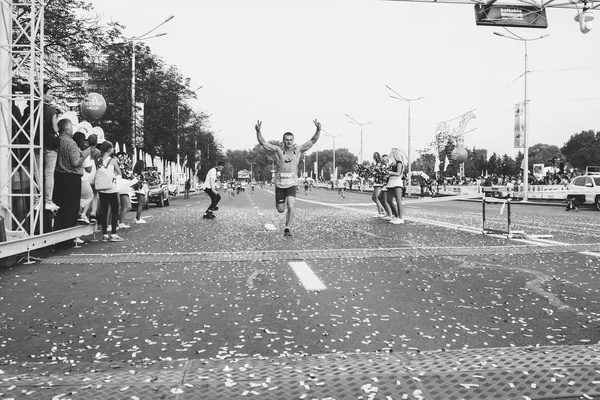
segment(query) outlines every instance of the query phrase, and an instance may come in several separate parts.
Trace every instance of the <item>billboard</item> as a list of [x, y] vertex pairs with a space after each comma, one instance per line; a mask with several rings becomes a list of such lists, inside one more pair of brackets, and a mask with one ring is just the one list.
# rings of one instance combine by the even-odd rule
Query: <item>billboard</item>
[[529, 5], [486, 5], [476, 4], [475, 8], [476, 24], [486, 26], [520, 27], [539, 28], [548, 28], [547, 20], [545, 8], [541, 9], [535, 6]]
[[238, 173], [238, 179], [250, 179], [250, 172], [247, 170], [239, 170]]

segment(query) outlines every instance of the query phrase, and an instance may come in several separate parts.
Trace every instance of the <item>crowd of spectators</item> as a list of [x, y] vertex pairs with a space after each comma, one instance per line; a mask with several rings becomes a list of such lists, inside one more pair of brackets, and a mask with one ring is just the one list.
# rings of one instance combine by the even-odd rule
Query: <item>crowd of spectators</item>
[[[137, 211], [133, 223], [146, 223], [141, 215], [146, 205], [148, 189], [144, 162], [140, 160], [133, 167], [130, 157], [125, 153], [114, 154], [113, 145], [87, 128], [87, 123], [75, 125], [63, 109], [61, 110], [49, 86], [45, 86], [43, 90], [42, 106], [43, 148], [34, 152], [36, 161], [33, 165], [34, 171], [29, 172], [29, 153], [24, 149], [17, 149], [13, 165], [14, 172], [12, 177], [13, 209], [17, 223], [27, 226], [28, 222], [27, 216], [30, 206], [25, 197], [18, 194], [28, 193], [31, 184], [30, 175], [40, 188], [40, 196], [34, 198], [34, 208], [44, 208], [44, 231], [48, 232], [96, 222], [103, 227], [103, 240], [114, 242], [123, 240], [116, 230], [129, 228], [126, 219], [127, 215], [132, 208], [132, 199], [137, 198]], [[29, 132], [31, 113], [29, 106], [20, 108], [14, 101], [12, 105], [13, 121], [12, 129], [16, 136], [15, 144], [27, 144], [33, 136], [34, 144], [39, 145], [41, 141], [41, 132]], [[95, 186], [96, 171], [101, 168], [105, 168], [106, 159], [110, 165], [114, 186], [108, 190], [98, 190]], [[43, 156], [43, 162], [39, 159]]]

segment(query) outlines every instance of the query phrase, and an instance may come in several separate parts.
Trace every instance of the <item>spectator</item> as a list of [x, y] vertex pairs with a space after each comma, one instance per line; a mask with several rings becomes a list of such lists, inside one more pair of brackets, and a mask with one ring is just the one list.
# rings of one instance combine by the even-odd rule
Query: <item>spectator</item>
[[189, 179], [187, 180], [186, 180], [184, 188], [185, 190], [184, 195], [184, 199], [189, 199], [189, 193], [191, 188], [191, 184]]
[[[81, 186], [80, 209], [79, 216], [77, 222], [83, 224], [89, 224], [89, 221], [87, 217], [87, 212], [89, 211], [94, 195], [89, 180], [89, 176], [92, 171], [92, 160], [90, 154], [85, 160], [83, 166], [83, 173]], [[88, 148], [88, 142], [85, 138], [85, 134], [80, 131], [73, 134], [73, 139], [80, 149], [84, 150]]]
[[[44, 202], [46, 210], [55, 211], [59, 208], [53, 201], [53, 192], [55, 179], [54, 174], [57, 161], [59, 141], [58, 114], [58, 109], [54, 106], [56, 100], [49, 85], [45, 84], [43, 90], [43, 118], [42, 122], [44, 139], [43, 160], [44, 160], [43, 171], [44, 178], [43, 191]], [[24, 122], [31, 117], [31, 111], [29, 106], [24, 110], [23, 117]], [[40, 135], [35, 134], [34, 143], [39, 144], [40, 140]], [[30, 123], [26, 123], [27, 128]], [[39, 157], [38, 153], [35, 157]]]
[[67, 119], [62, 119], [58, 122], [59, 136], [58, 154], [54, 177], [53, 201], [61, 208], [58, 211], [60, 226], [63, 229], [75, 226], [77, 222], [80, 208], [81, 186], [83, 171], [83, 163], [90, 153], [89, 148], [85, 150], [81, 151], [73, 139], [73, 129], [71, 121]]
[[[387, 202], [397, 216], [391, 219], [389, 223], [396, 224], [402, 224], [405, 222], [402, 218], [402, 200], [403, 186], [404, 186], [402, 178], [405, 170], [407, 156], [397, 148], [393, 148], [390, 153], [389, 160], [391, 168], [389, 173], [390, 177], [387, 186]], [[394, 199], [396, 200], [396, 204], [394, 204]]]
[[141, 218], [142, 213], [146, 206], [148, 187], [144, 176], [144, 172], [145, 164], [143, 160], [138, 160], [135, 165], [133, 169], [133, 176], [137, 179], [137, 183], [132, 186], [137, 196], [137, 203], [136, 215], [135, 224], [143, 224], [148, 222]]
[[132, 187], [137, 181], [133, 176], [130, 157], [125, 152], [120, 152], [117, 156], [118, 165], [121, 172], [121, 177], [117, 181], [117, 186], [119, 190], [119, 201], [120, 205], [119, 218], [119, 222], [118, 229], [126, 229], [130, 228], [130, 225], [125, 224], [125, 219], [127, 214], [132, 208], [131, 198], [136, 194]]
[[[88, 137], [88, 142], [90, 150], [90, 157], [92, 161], [92, 171], [89, 178], [93, 178], [95, 176], [96, 166], [96, 162], [101, 156], [101, 152], [97, 146], [101, 144], [104, 140], [100, 143], [98, 136], [95, 134], [90, 134]], [[93, 198], [91, 202], [90, 213], [89, 222], [97, 222], [97, 212], [99, 205], [99, 199], [98, 194], [94, 186], [93, 179], [90, 179], [90, 183], [93, 193]]]
[[[125, 240], [116, 233], [118, 223], [119, 211], [119, 194], [115, 185], [111, 189], [99, 190], [100, 206], [100, 221], [102, 228], [104, 242], [120, 242]], [[109, 176], [114, 176], [115, 178], [121, 174], [117, 161], [112, 156], [114, 149], [111, 142], [105, 141], [101, 146], [101, 150], [102, 154], [96, 165], [97, 169], [104, 168], [108, 171]], [[111, 212], [111, 233], [108, 235], [108, 215], [109, 205]]]

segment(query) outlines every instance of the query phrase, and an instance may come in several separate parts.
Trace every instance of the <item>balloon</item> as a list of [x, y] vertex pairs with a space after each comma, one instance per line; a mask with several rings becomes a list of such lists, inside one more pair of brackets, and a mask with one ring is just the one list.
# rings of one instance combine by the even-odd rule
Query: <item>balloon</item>
[[96, 142], [99, 144], [103, 143], [105, 140], [105, 135], [103, 130], [101, 127], [97, 126], [92, 129], [92, 134], [96, 134], [97, 136], [98, 141]]
[[450, 155], [451, 160], [456, 162], [461, 163], [465, 162], [468, 158], [468, 154], [467, 150], [462, 147], [457, 147], [452, 151], [451, 156]]
[[[71, 111], [69, 111], [63, 114], [58, 118], [59, 120], [64, 119], [69, 119], [71, 122], [74, 128], [78, 125], [79, 121], [77, 116], [75, 112]], [[75, 129], [74, 132], [76, 132]]]
[[74, 132], [81, 132], [85, 133], [86, 140], [88, 138], [91, 133], [92, 135], [92, 126], [89, 122], [85, 121], [83, 121], [77, 125], [74, 130]]
[[92, 120], [100, 118], [103, 116], [106, 110], [106, 102], [104, 98], [100, 94], [96, 93], [89, 93], [86, 97], [81, 103], [81, 110], [84, 115], [88, 118]]

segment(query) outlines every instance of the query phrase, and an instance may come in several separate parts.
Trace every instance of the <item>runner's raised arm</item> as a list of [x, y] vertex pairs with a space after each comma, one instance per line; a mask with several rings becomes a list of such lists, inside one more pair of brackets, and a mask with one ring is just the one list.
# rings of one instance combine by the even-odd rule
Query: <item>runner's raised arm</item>
[[312, 138], [307, 142], [300, 146], [299, 150], [302, 152], [306, 152], [307, 151], [317, 142], [320, 137], [321, 129], [321, 124], [316, 119], [312, 122], [314, 123], [316, 127], [316, 131]]
[[257, 135], [257, 139], [259, 143], [262, 147], [268, 151], [275, 152], [276, 152], [280, 149], [278, 147], [266, 141], [263, 137], [261, 133], [261, 126], [262, 122], [259, 120], [255, 126], [255, 128]]

